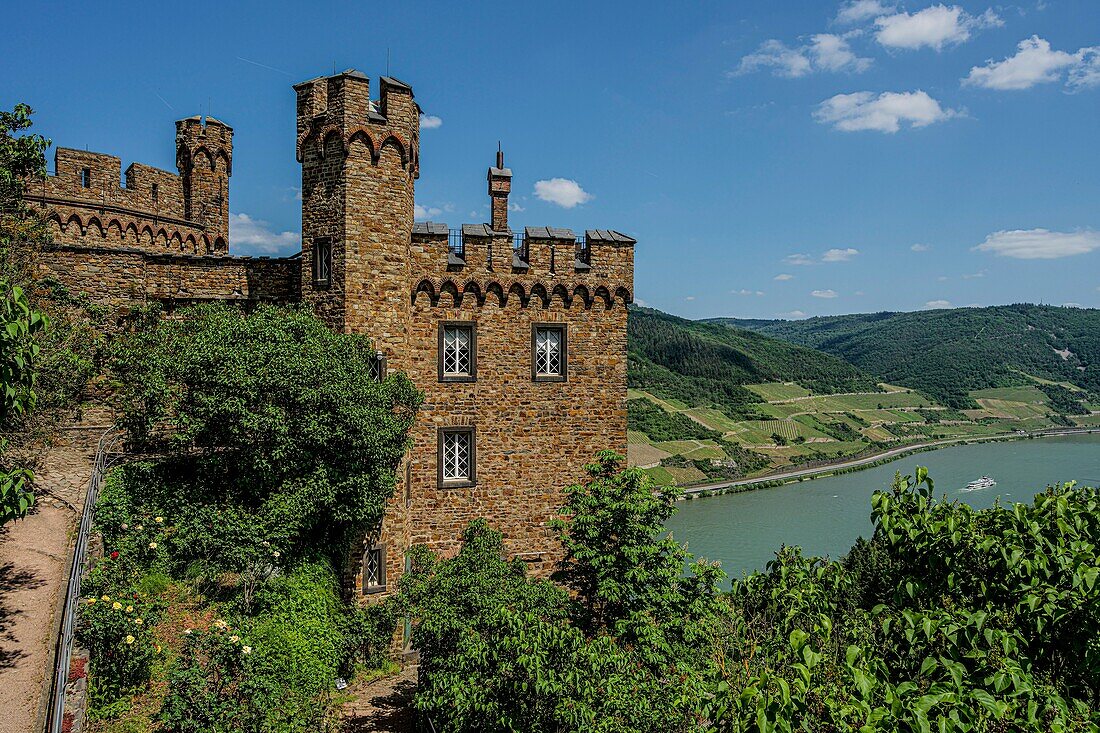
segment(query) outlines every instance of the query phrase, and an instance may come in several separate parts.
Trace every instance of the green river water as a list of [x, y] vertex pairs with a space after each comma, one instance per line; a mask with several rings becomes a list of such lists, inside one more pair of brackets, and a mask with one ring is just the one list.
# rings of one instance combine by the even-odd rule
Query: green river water
[[[1100, 486], [1100, 434], [1090, 434], [996, 443], [954, 446], [901, 458], [881, 466], [839, 476], [805, 481], [777, 487], [678, 502], [679, 511], [666, 525], [678, 541], [685, 542], [696, 557], [718, 560], [732, 578], [764, 567], [781, 545], [800, 545], [807, 554], [838, 558], [845, 553], [859, 536], [870, 536], [870, 497], [875, 490], [889, 488], [896, 471], [911, 475], [917, 465], [928, 466], [937, 493], [982, 508], [991, 506], [998, 497], [1004, 502], [1028, 501], [1049, 484], [1075, 480], [1081, 485]], [[964, 492], [966, 484], [984, 475], [994, 478], [998, 485], [988, 489]]]

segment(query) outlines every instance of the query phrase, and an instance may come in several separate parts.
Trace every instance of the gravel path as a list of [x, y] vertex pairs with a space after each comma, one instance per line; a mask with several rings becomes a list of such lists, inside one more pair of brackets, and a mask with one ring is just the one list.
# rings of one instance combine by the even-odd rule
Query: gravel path
[[82, 442], [78, 445], [52, 448], [43, 459], [43, 468], [36, 477], [38, 502], [34, 513], [22, 520], [10, 523], [0, 530], [0, 733], [37, 733], [40, 709], [51, 672], [48, 668], [57, 620], [57, 610], [66, 580], [70, 543], [91, 472], [94, 453]]
[[411, 703], [417, 680], [417, 664], [408, 664], [397, 674], [375, 680], [360, 687], [354, 686], [349, 692], [355, 695], [355, 699], [344, 706], [344, 722], [343, 733], [413, 733], [415, 719]]

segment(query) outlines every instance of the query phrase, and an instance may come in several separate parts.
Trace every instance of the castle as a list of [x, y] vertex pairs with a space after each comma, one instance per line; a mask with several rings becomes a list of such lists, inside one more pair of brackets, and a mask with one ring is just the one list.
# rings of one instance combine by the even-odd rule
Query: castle
[[120, 161], [110, 156], [58, 148], [55, 175], [27, 187], [27, 203], [41, 207], [51, 223], [54, 243], [41, 262], [42, 273], [109, 307], [157, 301], [168, 309], [203, 301], [306, 303], [333, 329], [369, 335], [380, 359], [365, 369], [404, 371], [425, 396], [395, 491], [382, 522], [353, 561], [354, 590], [366, 597], [386, 593], [404, 570], [408, 548], [423, 543], [445, 556], [457, 550], [461, 531], [470, 520], [482, 516], [503, 532], [508, 553], [545, 573], [561, 552], [547, 524], [562, 501], [562, 488], [580, 480], [597, 449], [626, 450], [626, 306], [632, 300], [634, 239], [611, 230], [589, 230], [580, 238], [568, 229], [533, 227], [513, 233], [507, 218], [512, 175], [499, 152], [487, 175], [491, 221], [452, 229], [441, 223], [414, 222], [414, 186], [419, 174], [419, 107], [408, 84], [383, 76], [373, 100], [368, 77], [353, 70], [297, 83], [297, 158], [302, 167], [302, 251], [289, 258], [233, 257], [228, 252], [228, 180], [231, 174], [233, 129], [218, 120], [192, 117], [175, 123], [178, 175], [135, 163], [126, 170], [126, 188], [119, 188]]

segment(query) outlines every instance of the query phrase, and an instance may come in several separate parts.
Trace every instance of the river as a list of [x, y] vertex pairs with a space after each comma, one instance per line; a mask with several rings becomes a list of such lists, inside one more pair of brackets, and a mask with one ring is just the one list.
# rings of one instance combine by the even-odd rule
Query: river
[[[807, 554], [841, 557], [859, 536], [871, 535], [870, 498], [875, 489], [888, 489], [897, 470], [910, 475], [918, 465], [928, 466], [937, 493], [984, 509], [1000, 498], [1003, 502], [1028, 501], [1049, 484], [1075, 480], [1081, 485], [1100, 486], [1100, 434], [1090, 434], [996, 443], [958, 445], [897, 459], [887, 464], [848, 474], [739, 493], [700, 498], [678, 503], [679, 511], [666, 525], [678, 541], [687, 543], [689, 551], [697, 557], [721, 561], [724, 570], [733, 577], [763, 568], [782, 544], [801, 546]], [[969, 492], [961, 491], [967, 483], [987, 474], [998, 482], [993, 488]]]

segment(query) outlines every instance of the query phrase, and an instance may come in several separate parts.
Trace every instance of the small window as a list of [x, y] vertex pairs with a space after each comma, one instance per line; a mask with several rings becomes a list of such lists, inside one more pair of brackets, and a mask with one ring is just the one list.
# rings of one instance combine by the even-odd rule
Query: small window
[[472, 322], [449, 322], [440, 324], [438, 342], [438, 374], [440, 382], [468, 382], [476, 380], [476, 324]]
[[366, 595], [386, 591], [386, 558], [385, 545], [373, 545], [364, 553], [362, 572], [362, 584], [363, 594]]
[[387, 359], [381, 351], [376, 351], [371, 357], [368, 363], [368, 369], [372, 380], [379, 382], [384, 381], [387, 375]]
[[82, 168], [80, 175], [81, 186], [84, 188], [89, 188], [91, 184], [91, 173], [89, 168]]
[[566, 342], [567, 330], [565, 324], [535, 324], [532, 329], [532, 376], [535, 381], [565, 381], [567, 374], [567, 346]]
[[461, 427], [459, 428], [443, 428], [439, 429], [438, 464], [438, 482], [441, 487], [454, 487], [471, 486], [475, 484], [475, 430], [471, 427]]
[[313, 246], [313, 278], [315, 286], [326, 286], [330, 283], [332, 267], [332, 247], [331, 240], [327, 238], [315, 240]]
[[159, 188], [157, 183], [153, 183], [151, 187], [151, 198], [154, 203], [158, 202]]

